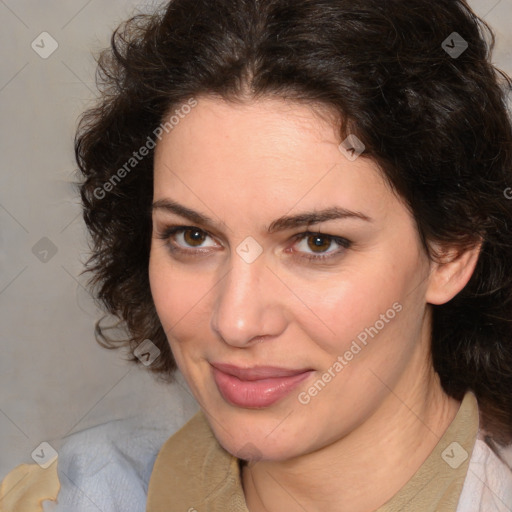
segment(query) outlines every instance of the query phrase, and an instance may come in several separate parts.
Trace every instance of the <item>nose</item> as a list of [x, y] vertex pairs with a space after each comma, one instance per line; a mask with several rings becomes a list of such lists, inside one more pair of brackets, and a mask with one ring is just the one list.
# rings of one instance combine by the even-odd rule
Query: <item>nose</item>
[[226, 343], [234, 347], [247, 347], [259, 342], [261, 338], [270, 339], [280, 335], [285, 329], [287, 324], [284, 305], [281, 301], [277, 289], [276, 277], [266, 266], [263, 254], [255, 261], [249, 264], [241, 258], [234, 252], [230, 259], [230, 268], [225, 277], [218, 283], [211, 321], [211, 329]]

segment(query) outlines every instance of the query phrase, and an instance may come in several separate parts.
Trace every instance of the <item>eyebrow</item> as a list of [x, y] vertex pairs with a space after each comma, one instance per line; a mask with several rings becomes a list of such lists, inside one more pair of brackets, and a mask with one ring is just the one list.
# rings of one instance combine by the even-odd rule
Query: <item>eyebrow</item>
[[294, 228], [315, 224], [332, 220], [345, 219], [357, 219], [372, 223], [373, 220], [363, 213], [349, 210], [339, 207], [331, 207], [318, 211], [306, 212], [292, 216], [284, 216], [272, 222], [268, 228], [268, 233]]
[[153, 202], [152, 207], [152, 211], [159, 210], [163, 210], [169, 213], [173, 213], [182, 217], [186, 218], [192, 222], [209, 226], [214, 226], [214, 221], [207, 216], [177, 203], [171, 200], [167, 199], [161, 199]]
[[[339, 207], [332, 207], [321, 210], [306, 212], [296, 215], [279, 217], [268, 226], [267, 231], [270, 234], [280, 231], [338, 219], [351, 219], [362, 220], [368, 222], [373, 222], [372, 218], [360, 212], [354, 211]], [[213, 227], [215, 223], [212, 219], [207, 216], [168, 199], [161, 199], [156, 201], [152, 205], [152, 211], [161, 210], [181, 216], [195, 223]]]

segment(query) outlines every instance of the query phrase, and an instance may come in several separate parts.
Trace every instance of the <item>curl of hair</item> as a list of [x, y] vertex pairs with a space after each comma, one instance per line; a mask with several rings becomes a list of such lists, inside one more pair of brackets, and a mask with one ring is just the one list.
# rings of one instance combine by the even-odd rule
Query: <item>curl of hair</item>
[[[133, 154], [155, 137], [153, 132], [178, 106], [199, 95], [214, 95], [235, 102], [269, 95], [328, 107], [339, 119], [340, 141], [352, 132], [366, 144], [366, 156], [377, 162], [390, 185], [410, 208], [426, 250], [433, 259], [432, 242], [462, 250], [481, 240], [482, 246], [476, 269], [467, 286], [449, 303], [432, 307], [432, 358], [446, 393], [460, 400], [468, 389], [476, 393], [485, 428], [497, 443], [512, 442], [512, 201], [505, 196], [512, 185], [512, 132], [506, 106], [506, 89], [511, 87], [510, 79], [490, 63], [495, 34], [462, 0], [438, 0], [434, 9], [427, 0], [174, 0], [153, 15], [137, 15], [114, 31], [110, 47], [99, 58], [98, 83], [102, 94], [97, 106], [83, 115], [76, 137], [75, 151], [82, 178], [80, 187], [85, 222], [91, 235], [92, 255], [87, 266], [97, 298], [108, 312], [124, 322], [128, 339], [111, 340], [100, 326], [97, 335], [108, 346], [127, 346], [131, 351], [148, 338], [163, 352], [149, 369], [169, 379], [176, 366], [152, 300], [148, 276], [151, 224], [153, 152], [140, 160]], [[454, 59], [441, 46], [455, 30], [468, 42], [468, 49]]]

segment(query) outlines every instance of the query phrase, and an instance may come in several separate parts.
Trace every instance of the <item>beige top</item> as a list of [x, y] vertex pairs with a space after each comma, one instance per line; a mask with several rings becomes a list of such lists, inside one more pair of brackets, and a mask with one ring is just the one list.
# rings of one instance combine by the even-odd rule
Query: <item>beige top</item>
[[[182, 428], [165, 442], [159, 452], [150, 477], [146, 512], [219, 512], [248, 512], [242, 486], [239, 460], [224, 450], [214, 437], [203, 413], [199, 412]], [[479, 427], [479, 416], [476, 398], [473, 393], [467, 392], [456, 416], [434, 449], [414, 475], [394, 497], [375, 512], [395, 512], [409, 510], [416, 512], [455, 512], [462, 490]], [[60, 487], [57, 470], [57, 460], [47, 469], [42, 469], [36, 464], [22, 464], [11, 471], [0, 484], [0, 512], [43, 512], [42, 501], [47, 500], [56, 501]]]
[[[157, 457], [149, 483], [147, 506], [146, 512], [185, 512], [193, 510], [208, 512], [248, 512], [242, 487], [239, 460], [224, 450], [214, 437], [203, 413], [199, 412], [163, 445]], [[375, 512], [395, 512], [407, 510], [418, 512], [455, 512], [463, 486], [479, 427], [478, 407], [475, 394], [467, 392], [456, 416], [434, 449], [411, 479], [385, 504]]]

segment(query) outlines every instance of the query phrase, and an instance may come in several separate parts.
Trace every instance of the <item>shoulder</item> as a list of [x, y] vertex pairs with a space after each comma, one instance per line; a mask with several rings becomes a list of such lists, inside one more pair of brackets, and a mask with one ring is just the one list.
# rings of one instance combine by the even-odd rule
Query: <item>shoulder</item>
[[197, 478], [198, 474], [198, 468], [202, 468], [205, 458], [218, 446], [203, 414], [199, 412], [180, 429], [175, 433], [162, 445], [152, 471], [151, 482], [153, 487], [157, 481], [162, 487], [172, 481], [177, 489], [184, 476], [190, 473], [187, 477]]
[[460, 498], [457, 512], [509, 512], [512, 501], [512, 469], [505, 461], [505, 457], [512, 447], [508, 447], [500, 453], [501, 459], [480, 436], [475, 443], [464, 485]]
[[158, 454], [149, 483], [147, 499], [147, 511], [159, 512], [168, 510], [168, 503], [172, 503], [176, 510], [189, 510], [191, 502], [199, 510], [235, 510], [234, 503], [238, 506], [237, 510], [247, 512], [240, 476], [238, 459], [223, 448], [214, 436], [204, 412], [200, 410], [186, 425], [165, 442]]

